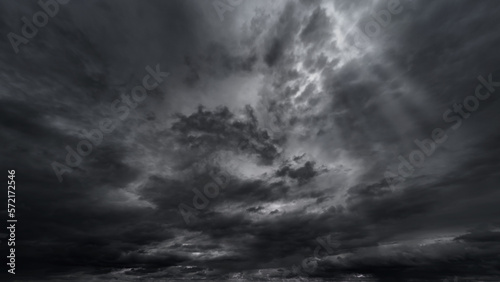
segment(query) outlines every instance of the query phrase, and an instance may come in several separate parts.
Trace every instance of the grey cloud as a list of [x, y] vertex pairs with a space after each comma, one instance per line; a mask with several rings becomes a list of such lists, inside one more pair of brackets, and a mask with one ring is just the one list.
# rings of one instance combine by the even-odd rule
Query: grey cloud
[[[374, 281], [437, 281], [456, 276], [461, 280], [498, 280], [499, 159], [498, 88], [466, 118], [452, 108], [469, 96], [492, 74], [492, 88], [498, 80], [498, 4], [494, 1], [400, 1], [404, 9], [363, 46], [349, 46], [351, 37], [337, 38], [358, 20], [356, 28], [362, 28], [391, 1], [244, 1], [221, 23], [209, 0], [135, 2], [91, 1], [68, 3], [15, 54], [6, 35], [10, 32], [22, 33], [22, 16], [30, 17], [41, 9], [37, 3], [0, 3], [0, 30], [5, 37], [0, 43], [0, 134], [3, 171], [16, 169], [16, 214], [18, 218], [16, 254], [17, 279], [25, 280], [196, 280], [266, 280], [286, 277], [323, 280], [364, 278]], [[172, 75], [126, 116], [79, 165], [59, 183], [50, 163], [65, 163], [67, 145], [73, 147], [105, 118], [117, 119], [110, 105], [142, 82], [147, 66], [157, 66]], [[403, 182], [389, 187], [384, 173], [397, 171], [401, 156], [408, 160], [419, 147], [414, 140], [431, 139], [434, 128], [442, 128], [448, 136]], [[202, 209], [195, 209], [197, 221], [187, 226], [178, 208], [182, 202], [192, 206], [194, 195], [215, 179], [214, 172], [219, 172], [229, 179], [227, 186]], [[286, 271], [318, 252], [318, 238], [332, 238], [330, 249], [320, 246], [316, 269], [307, 275]], [[462, 122], [458, 129], [442, 117], [448, 111]]]

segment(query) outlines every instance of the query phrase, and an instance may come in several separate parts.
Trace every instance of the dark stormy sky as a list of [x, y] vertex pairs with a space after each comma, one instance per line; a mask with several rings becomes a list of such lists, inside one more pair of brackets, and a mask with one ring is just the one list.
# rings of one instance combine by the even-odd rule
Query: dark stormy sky
[[[121, 1], [71, 1], [60, 8], [16, 53], [7, 35], [12, 32], [22, 37], [23, 21], [42, 9], [35, 1], [1, 1], [0, 6], [0, 127], [0, 168], [6, 177], [8, 169], [16, 169], [16, 276], [9, 275], [4, 262], [1, 273], [10, 279], [95, 281], [174, 280], [308, 280], [391, 281], [500, 280], [500, 102], [496, 102], [500, 91], [500, 2], [492, 0], [400, 1], [312, 0], [248, 1], [205, 0]], [[103, 121], [111, 122], [115, 129], [96, 137], [91, 152], [77, 163], [67, 163], [68, 147], [76, 151], [78, 144], [88, 144], [86, 132], [98, 129]], [[139, 102], [120, 100], [142, 85], [149, 67], [168, 74]], [[361, 39], [366, 26], [379, 32]], [[1, 205], [2, 218], [7, 219], [5, 194]], [[326, 238], [328, 248], [319, 247], [318, 238]], [[306, 270], [292, 271], [307, 260]], [[4, 238], [1, 256], [8, 255]], [[381, 15], [377, 27], [371, 15]], [[220, 17], [217, 9], [227, 8]]]

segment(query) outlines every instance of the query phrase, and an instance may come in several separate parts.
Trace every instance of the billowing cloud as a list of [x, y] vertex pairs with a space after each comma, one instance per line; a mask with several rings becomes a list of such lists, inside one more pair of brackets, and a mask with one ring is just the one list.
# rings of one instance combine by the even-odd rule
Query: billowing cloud
[[[1, 169], [16, 171], [16, 279], [96, 281], [173, 280], [290, 279], [372, 281], [498, 280], [500, 276], [498, 187], [500, 162], [498, 101], [500, 58], [495, 51], [500, 42], [498, 13], [500, 8], [496, 1], [343, 0], [325, 1], [173, 1], [95, 1], [56, 3], [45, 26], [26, 27], [44, 8], [35, 2], [2, 2], [0, 29], [5, 38], [0, 44], [0, 105]], [[12, 43], [12, 34], [26, 39]]]

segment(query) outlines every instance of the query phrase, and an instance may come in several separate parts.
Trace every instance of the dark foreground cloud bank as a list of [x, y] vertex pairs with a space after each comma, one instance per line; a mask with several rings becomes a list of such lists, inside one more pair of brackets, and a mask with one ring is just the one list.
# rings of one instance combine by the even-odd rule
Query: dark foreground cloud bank
[[[216, 281], [226, 280], [395, 281], [500, 281], [500, 123], [499, 1], [359, 1], [349, 0], [315, 1], [66, 1], [51, 2], [45, 22], [40, 13], [44, 8], [35, 1], [0, 2], [0, 30], [5, 39], [0, 42], [0, 150], [2, 171], [16, 170], [16, 275], [7, 272], [8, 241], [2, 238], [3, 280], [135, 281], [140, 279], [164, 281], [205, 279]], [[3, 195], [2, 217], [7, 220], [7, 194]]]

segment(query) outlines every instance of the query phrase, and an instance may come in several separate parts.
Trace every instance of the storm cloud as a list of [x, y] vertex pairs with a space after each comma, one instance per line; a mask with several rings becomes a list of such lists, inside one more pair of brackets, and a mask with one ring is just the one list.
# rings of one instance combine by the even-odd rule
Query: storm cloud
[[[500, 59], [499, 51], [500, 6], [497, 1], [344, 0], [214, 1], [191, 0], [153, 1], [51, 1], [59, 9], [32, 37], [27, 26], [44, 7], [36, 1], [0, 2], [0, 30], [5, 39], [0, 42], [0, 150], [2, 171], [16, 170], [16, 276], [2, 270], [2, 278], [31, 281], [190, 280], [251, 280], [308, 279], [312, 281], [443, 281], [447, 279], [495, 281], [500, 279], [500, 189], [500, 128], [499, 121]], [[139, 102], [132, 93], [152, 74], [148, 67], [169, 74]], [[68, 145], [77, 155], [82, 139], [93, 148], [77, 165], [68, 163]], [[103, 127], [102, 121], [113, 121], [113, 131], [103, 133], [97, 146], [88, 133]], [[7, 196], [4, 192], [2, 214], [7, 219]], [[68, 169], [63, 173], [53, 169], [55, 161]], [[13, 43], [11, 32], [26, 40]], [[2, 241], [2, 255], [8, 256], [8, 246]], [[329, 238], [327, 247], [317, 238]], [[185, 222], [186, 213], [195, 220]]]

